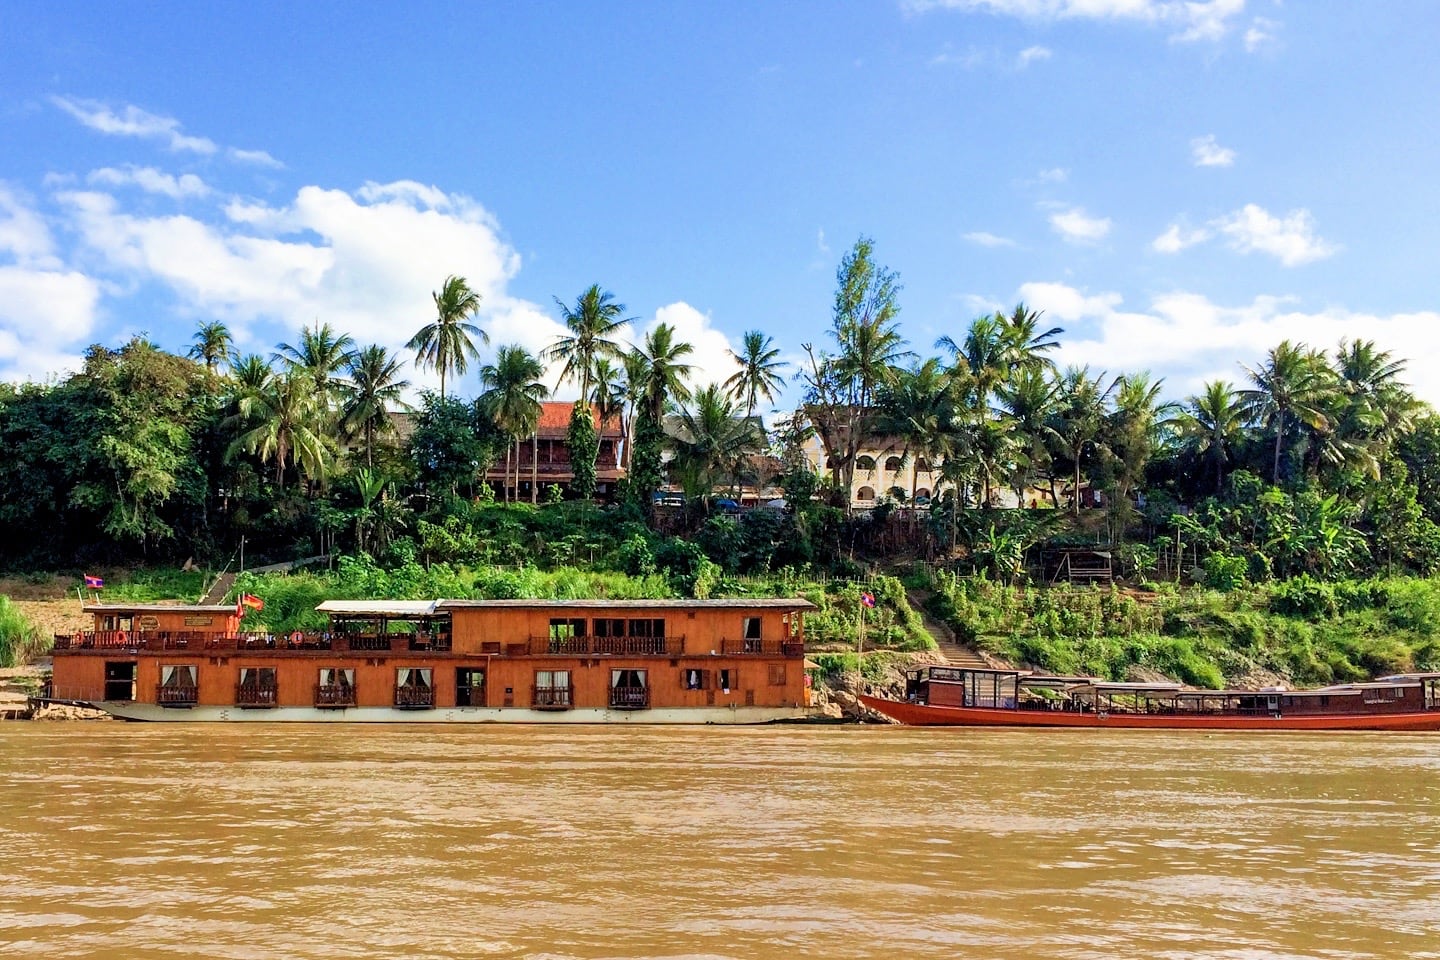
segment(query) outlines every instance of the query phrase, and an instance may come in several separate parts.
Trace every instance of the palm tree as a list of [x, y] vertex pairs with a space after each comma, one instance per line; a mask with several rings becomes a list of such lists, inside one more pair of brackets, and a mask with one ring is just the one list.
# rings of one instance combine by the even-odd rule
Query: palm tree
[[447, 373], [462, 375], [467, 372], [469, 360], [478, 360], [478, 354], [472, 338], [478, 338], [484, 345], [489, 343], [489, 335], [468, 321], [479, 309], [482, 295], [471, 290], [463, 277], [450, 275], [439, 292], [432, 292], [437, 318], [423, 327], [407, 342], [407, 348], [416, 351], [416, 366], [437, 370], [440, 377], [440, 397], [444, 399]]
[[601, 290], [598, 284], [592, 284], [577, 298], [573, 309], [555, 297], [569, 335], [558, 338], [542, 355], [545, 360], [563, 362], [560, 378], [561, 382], [573, 379], [579, 381], [581, 401], [589, 396], [595, 362], [600, 358], [618, 356], [621, 350], [612, 337], [619, 328], [633, 319], [624, 317], [625, 305], [616, 302], [610, 292]]
[[691, 365], [680, 362], [681, 358], [692, 355], [694, 351], [692, 344], [675, 341], [675, 330], [670, 324], [660, 323], [647, 335], [641, 352], [645, 359], [644, 397], [643, 402], [645, 411], [657, 425], [661, 422], [667, 402], [684, 403], [690, 399], [691, 393], [686, 383], [693, 369]]
[[784, 388], [784, 379], [780, 372], [789, 365], [779, 360], [780, 350], [772, 346], [774, 339], [755, 329], [744, 334], [742, 351], [738, 353], [732, 350], [731, 355], [741, 369], [727, 380], [724, 385], [730, 396], [738, 402], [742, 403], [748, 418], [753, 418], [755, 409], [761, 399], [773, 403], [777, 395]]
[[678, 437], [673, 441], [675, 452], [675, 467], [681, 476], [688, 495], [708, 495], [725, 472], [737, 472], [741, 463], [759, 448], [756, 435], [747, 422], [739, 417], [733, 401], [719, 386], [712, 384], [695, 393], [692, 404], [682, 410], [677, 431]]
[[625, 468], [629, 470], [632, 460], [634, 430], [637, 416], [644, 404], [650, 368], [649, 358], [639, 348], [633, 348], [621, 357], [621, 365], [623, 369], [623, 383], [621, 389], [624, 404], [626, 409], [621, 421], [622, 441], [625, 451]]
[[1001, 336], [1011, 372], [1018, 370], [1042, 372], [1053, 369], [1053, 363], [1047, 354], [1059, 346], [1058, 336], [1064, 332], [1063, 328], [1052, 327], [1044, 331], [1039, 331], [1039, 322], [1043, 312], [1030, 311], [1023, 302], [1017, 304], [1009, 318], [997, 313], [996, 318], [1000, 323]]
[[393, 423], [388, 412], [391, 407], [410, 409], [402, 394], [410, 385], [408, 381], [400, 380], [400, 359], [391, 357], [384, 347], [372, 345], [352, 354], [347, 367], [348, 383], [341, 385], [345, 400], [341, 412], [341, 422], [348, 439], [363, 438], [367, 465], [373, 468], [373, 452], [377, 434], [393, 432]]
[[1215, 493], [1219, 493], [1223, 487], [1224, 467], [1228, 457], [1243, 436], [1245, 414], [1238, 396], [1229, 382], [1216, 380], [1204, 384], [1200, 395], [1190, 397], [1186, 402], [1186, 409], [1180, 413], [1177, 419], [1183, 442], [1196, 456], [1208, 459], [1214, 465]]
[[1176, 411], [1173, 404], [1161, 402], [1159, 398], [1164, 380], [1151, 380], [1149, 373], [1120, 376], [1115, 383], [1114, 409], [1109, 418], [1107, 446], [1112, 465], [1112, 543], [1121, 542], [1130, 517], [1129, 494], [1143, 481], [1145, 469], [1161, 439], [1161, 432], [1169, 422], [1168, 417]]
[[312, 376], [302, 369], [293, 369], [282, 375], [269, 377], [259, 389], [246, 391], [240, 395], [233, 423], [248, 428], [229, 445], [227, 459], [242, 451], [257, 454], [262, 463], [274, 459], [276, 484], [283, 490], [285, 470], [292, 461], [311, 479], [323, 476], [326, 460], [323, 426], [324, 415]]
[[962, 341], [958, 343], [948, 335], [937, 340], [936, 347], [947, 351], [952, 359], [950, 373], [952, 382], [964, 406], [972, 410], [977, 421], [982, 423], [988, 418], [992, 394], [1006, 381], [1010, 372], [1011, 351], [1006, 339], [1003, 314], [978, 317], [972, 321]]
[[231, 335], [224, 323], [219, 321], [201, 323], [193, 337], [194, 344], [187, 353], [189, 357], [202, 361], [210, 373], [214, 373], [218, 365], [229, 357], [233, 343]]
[[339, 372], [351, 361], [355, 345], [350, 335], [337, 335], [327, 322], [323, 324], [317, 323], [314, 329], [303, 329], [299, 345], [279, 344], [273, 359], [285, 365], [288, 370], [302, 370], [309, 374], [323, 407], [328, 411], [332, 400], [339, 391], [340, 383]]
[[913, 453], [916, 461], [909, 497], [913, 501], [917, 495], [920, 470], [917, 464], [923, 459], [932, 475], [936, 473], [936, 457], [945, 435], [950, 430], [954, 412], [948, 378], [938, 358], [929, 358], [920, 365], [898, 373], [890, 387], [882, 390], [877, 401], [881, 411], [878, 427], [881, 432], [901, 438], [904, 445], [902, 460], [909, 460]]
[[[509, 499], [509, 466], [512, 447], [514, 451], [515, 477], [514, 490], [518, 493], [520, 460], [519, 453], [521, 439], [535, 435], [542, 410], [541, 403], [550, 393], [542, 381], [545, 371], [544, 364], [519, 345], [504, 345], [497, 350], [494, 362], [480, 367], [480, 379], [483, 390], [478, 402], [480, 408], [511, 441], [507, 447], [506, 498]], [[536, 435], [532, 452], [532, 503], [537, 500], [538, 440]]]
[[1059, 439], [1059, 446], [1073, 466], [1072, 509], [1077, 517], [1080, 509], [1080, 488], [1083, 465], [1087, 452], [1092, 456], [1104, 452], [1102, 435], [1106, 404], [1110, 393], [1115, 387], [1114, 381], [1108, 388], [1102, 386], [1105, 374], [1100, 374], [1092, 378], [1088, 367], [1070, 367], [1061, 376], [1058, 386], [1055, 407], [1049, 426]]
[[1012, 478], [1018, 501], [1023, 502], [1025, 491], [1033, 485], [1042, 472], [1051, 478], [1053, 498], [1052, 449], [1059, 439], [1051, 426], [1058, 386], [1043, 371], [1023, 366], [1015, 371], [1006, 383], [996, 389], [999, 409], [1014, 425], [1018, 446], [1015, 471]]
[[1240, 392], [1240, 399], [1247, 418], [1266, 430], [1273, 431], [1275, 439], [1272, 482], [1279, 484], [1280, 466], [1284, 440], [1290, 420], [1321, 431], [1330, 425], [1324, 409], [1337, 391], [1336, 378], [1319, 353], [1301, 344], [1294, 344], [1287, 340], [1269, 351], [1265, 364], [1254, 370], [1242, 365], [1255, 387]]
[[231, 365], [231, 376], [235, 384], [236, 398], [263, 388], [273, 375], [273, 369], [265, 359], [256, 353], [234, 358]]

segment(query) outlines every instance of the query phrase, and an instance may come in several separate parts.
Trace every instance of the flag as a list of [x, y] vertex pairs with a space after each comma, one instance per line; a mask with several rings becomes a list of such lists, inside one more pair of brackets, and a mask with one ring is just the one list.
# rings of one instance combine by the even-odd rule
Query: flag
[[258, 611], [263, 610], [265, 605], [262, 599], [252, 594], [245, 593], [240, 596], [240, 604], [244, 606]]
[[875, 605], [875, 599], [873, 594], [867, 592], [861, 594], [860, 598], [861, 602], [864, 606], [873, 608]]
[[84, 584], [86, 589], [99, 590], [104, 588], [104, 582], [103, 578], [97, 576], [86, 574], [84, 577]]

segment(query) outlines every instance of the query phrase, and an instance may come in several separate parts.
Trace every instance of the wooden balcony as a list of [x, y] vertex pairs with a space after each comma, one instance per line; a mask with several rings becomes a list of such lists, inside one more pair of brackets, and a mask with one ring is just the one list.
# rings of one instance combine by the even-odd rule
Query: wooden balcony
[[547, 637], [530, 637], [526, 651], [530, 655], [582, 656], [677, 656], [683, 652], [685, 639], [683, 635], [660, 637], [603, 637], [595, 636]]
[[648, 709], [650, 705], [650, 692], [648, 686], [615, 686], [610, 689], [609, 705], [611, 709], [630, 710]]
[[317, 709], [342, 709], [356, 706], [355, 687], [351, 684], [317, 684], [314, 688], [314, 704]]
[[198, 688], [194, 686], [181, 686], [160, 684], [156, 689], [156, 703], [163, 707], [192, 707], [198, 703]]
[[394, 702], [396, 707], [400, 709], [432, 709], [435, 705], [435, 696], [434, 687], [396, 686], [394, 694]]
[[235, 704], [240, 707], [248, 709], [265, 708], [275, 708], [278, 703], [278, 686], [274, 684], [237, 684], [235, 695]]
[[538, 686], [532, 687], [532, 708], [539, 710], [569, 710], [573, 705], [573, 686], [569, 685], [561, 686]]
[[747, 655], [795, 658], [804, 657], [804, 641], [788, 639], [767, 639], [747, 638], [738, 640], [722, 639], [720, 652], [726, 655]]

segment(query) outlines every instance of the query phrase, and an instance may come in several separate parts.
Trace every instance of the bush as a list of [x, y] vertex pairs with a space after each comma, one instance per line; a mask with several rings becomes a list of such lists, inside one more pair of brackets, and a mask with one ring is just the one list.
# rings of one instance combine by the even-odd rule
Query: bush
[[30, 622], [8, 597], [0, 596], [0, 666], [10, 667], [27, 662], [45, 652], [49, 647], [51, 642], [36, 625]]

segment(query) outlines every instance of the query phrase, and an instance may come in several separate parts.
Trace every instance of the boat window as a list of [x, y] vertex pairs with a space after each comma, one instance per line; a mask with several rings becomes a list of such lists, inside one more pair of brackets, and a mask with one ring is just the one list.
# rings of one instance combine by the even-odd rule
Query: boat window
[[613, 688], [640, 688], [646, 686], [646, 677], [647, 671], [630, 669], [612, 669], [611, 684]]
[[784, 686], [786, 683], [786, 664], [769, 664], [769, 681], [771, 686]]
[[760, 617], [746, 617], [744, 620], [744, 638], [748, 640], [757, 640], [761, 639], [761, 625], [762, 621]]
[[687, 668], [681, 672], [682, 688], [688, 690], [696, 690], [709, 689], [709, 671], [692, 668]]
[[240, 669], [240, 685], [248, 689], [272, 688], [276, 686], [276, 672], [274, 667], [252, 667]]
[[348, 668], [320, 668], [319, 673], [319, 686], [326, 687], [353, 688], [355, 681], [355, 670]]
[[430, 689], [432, 685], [432, 672], [430, 668], [397, 668], [397, 686], [418, 690]]
[[586, 627], [586, 620], [580, 619], [557, 618], [550, 620], [549, 635], [550, 639], [556, 639], [571, 638], [584, 635]]
[[563, 670], [542, 670], [535, 673], [535, 685], [539, 688], [563, 688], [569, 686], [569, 671]]
[[161, 665], [161, 685], [170, 688], [196, 687], [197, 667], [193, 665]]
[[735, 685], [736, 675], [735, 671], [729, 668], [718, 670], [717, 684], [724, 693], [729, 693], [730, 689]]
[[596, 618], [592, 622], [593, 636], [612, 638], [625, 636], [625, 620], [613, 618]]
[[666, 637], [665, 622], [664, 618], [645, 618], [643, 619], [629, 619], [628, 624], [628, 636], [633, 637]]

